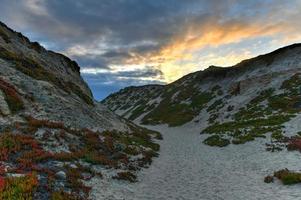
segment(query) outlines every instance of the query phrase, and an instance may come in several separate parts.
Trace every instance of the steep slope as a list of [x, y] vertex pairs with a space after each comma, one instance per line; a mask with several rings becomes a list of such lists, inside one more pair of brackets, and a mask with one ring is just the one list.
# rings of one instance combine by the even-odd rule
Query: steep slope
[[[225, 146], [231, 143], [235, 144], [239, 144], [254, 140], [257, 137], [266, 137], [266, 133], [272, 133], [272, 139], [279, 139], [284, 137], [283, 134], [290, 136], [295, 135], [299, 127], [301, 95], [300, 91], [301, 77], [300, 79], [301, 65], [301, 44], [296, 44], [282, 48], [268, 54], [244, 61], [232, 67], [225, 68], [212, 66], [205, 70], [197, 72], [187, 75], [171, 84], [164, 86], [156, 86], [130, 87], [111, 95], [102, 101], [103, 104], [118, 114], [142, 124], [167, 124], [170, 126], [181, 126], [191, 124], [199, 127], [200, 131], [204, 134], [211, 134], [204, 142], [209, 145], [220, 146]], [[274, 149], [273, 143], [271, 148]]]
[[[31, 42], [23, 35], [12, 30], [0, 22], [0, 199], [86, 199], [89, 195], [90, 187], [86, 187], [82, 180], [90, 181], [91, 177], [100, 181], [103, 174], [110, 178], [123, 179], [135, 182], [135, 171], [151, 163], [152, 157], [157, 155], [159, 146], [152, 141], [154, 137], [159, 138], [159, 133], [153, 132], [137, 126], [119, 117], [103, 106], [96, 103], [89, 88], [80, 75], [80, 68], [77, 63], [62, 55], [45, 49], [36, 42]], [[109, 169], [109, 175], [105, 174]]]

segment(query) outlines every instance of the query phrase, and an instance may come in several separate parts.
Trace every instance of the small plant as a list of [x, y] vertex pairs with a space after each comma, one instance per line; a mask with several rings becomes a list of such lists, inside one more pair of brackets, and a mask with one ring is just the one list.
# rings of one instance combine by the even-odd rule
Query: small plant
[[0, 187], [0, 198], [1, 200], [12, 199], [19, 200], [24, 199], [29, 200], [33, 199], [33, 195], [38, 185], [38, 182], [37, 175], [34, 173], [27, 175], [23, 177], [13, 177], [5, 178], [4, 181], [4, 186]]
[[19, 151], [21, 148], [21, 142], [12, 134], [8, 133], [4, 133], [0, 135], [0, 161], [7, 161], [11, 153], [15, 153]]
[[56, 191], [51, 194], [51, 200], [78, 200], [78, 197], [77, 197], [73, 195], [68, 193], [61, 190], [62, 191]]
[[272, 176], [266, 176], [264, 179], [265, 184], [266, 183], [270, 183], [274, 181], [274, 177]]
[[114, 179], [123, 180], [131, 182], [136, 182], [137, 176], [132, 173], [128, 171], [129, 172], [121, 172], [117, 173], [117, 175], [112, 178]]
[[227, 139], [225, 139], [218, 135], [215, 135], [211, 136], [204, 140], [204, 143], [210, 146], [213, 146], [224, 147], [230, 144], [230, 141]]
[[297, 137], [293, 137], [295, 138], [292, 138], [289, 142], [287, 146], [287, 149], [290, 151], [297, 150], [301, 152], [301, 138]]
[[273, 133], [272, 131], [271, 138], [276, 140], [277, 141], [281, 141], [284, 137], [284, 135], [283, 135], [281, 130], [275, 130]]
[[13, 85], [12, 85], [0, 78], [0, 91], [1, 89], [5, 96], [5, 99], [8, 105], [10, 110], [13, 114], [16, 113], [21, 110], [24, 109], [24, 104], [18, 92]]
[[281, 180], [284, 185], [290, 185], [294, 184], [301, 183], [301, 173], [297, 172], [293, 172], [288, 170], [289, 169], [284, 169], [274, 172], [274, 177], [276, 177], [280, 180]]

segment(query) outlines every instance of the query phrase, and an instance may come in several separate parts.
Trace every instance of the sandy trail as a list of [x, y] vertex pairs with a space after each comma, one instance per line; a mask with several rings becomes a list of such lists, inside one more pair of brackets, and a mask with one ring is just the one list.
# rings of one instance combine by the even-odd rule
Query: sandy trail
[[[145, 200], [220, 200], [259, 200], [263, 199], [288, 200], [301, 198], [301, 185], [287, 186], [283, 186], [279, 182], [268, 184], [263, 182], [264, 176], [271, 173], [275, 170], [286, 168], [297, 170], [301, 170], [301, 154], [298, 152], [286, 152], [286, 151], [274, 153], [266, 152], [264, 144], [266, 141], [262, 139], [242, 145], [231, 145], [225, 148], [216, 148], [207, 146], [201, 143], [204, 136], [199, 135], [199, 131], [193, 128], [186, 127], [176, 128], [168, 128], [164, 126], [148, 127], [148, 128], [159, 131], [164, 135], [164, 140], [160, 142], [161, 148], [159, 157], [155, 159], [150, 168], [146, 169], [139, 173], [139, 182], [134, 184], [122, 183], [114, 182], [111, 186], [100, 185], [99, 191], [104, 199]], [[98, 192], [94, 191], [96, 197]]]

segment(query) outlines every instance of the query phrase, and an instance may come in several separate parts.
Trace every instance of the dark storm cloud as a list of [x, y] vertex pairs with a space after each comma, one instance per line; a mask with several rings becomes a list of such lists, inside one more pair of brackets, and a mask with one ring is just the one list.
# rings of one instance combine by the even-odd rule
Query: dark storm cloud
[[[67, 49], [75, 44], [88, 44], [102, 42], [109, 44], [118, 48], [123, 45], [130, 50], [140, 50], [141, 48], [152, 51], [164, 45], [176, 34], [183, 28], [182, 24], [189, 23], [193, 20], [197, 23], [204, 21], [207, 17], [224, 13], [231, 4], [236, 1], [230, 0], [226, 1], [174, 0], [108, 0], [53, 0], [49, 1], [43, 0], [25, 0], [21, 1], [15, 0], [0, 0], [1, 6], [0, 10], [3, 15], [3, 19], [13, 25], [27, 32], [33, 31], [42, 34], [45, 40], [57, 41], [57, 48], [63, 50]], [[149, 41], [161, 45], [147, 44], [140, 44], [145, 41]]]
[[[252, 12], [255, 6], [266, 6], [272, 3], [276, 5], [276, 2], [267, 0], [263, 1], [256, 0], [248, 1], [226, 0], [225, 1], [215, 0], [208, 1], [204, 0], [100, 0], [52, 0], [48, 1], [44, 0], [0, 0], [1, 6], [0, 10], [3, 16], [0, 18], [26, 32], [32, 32], [39, 33], [39, 38], [46, 42], [49, 40], [56, 43], [56, 50], [65, 51], [76, 44], [80, 45], [84, 47], [100, 48], [96, 46], [100, 43], [106, 46], [108, 52], [101, 55], [105, 56], [108, 55], [113, 51], [118, 52], [121, 48], [123, 56], [129, 56], [129, 52], [145, 53], [157, 51], [163, 46], [170, 42], [174, 35], [186, 30], [185, 24], [190, 24], [192, 23], [201, 25], [213, 19], [226, 20], [234, 16], [239, 16], [241, 20], [247, 20], [251, 19], [256, 15], [260, 18], [261, 12]], [[106, 61], [110, 63], [107, 57]]]

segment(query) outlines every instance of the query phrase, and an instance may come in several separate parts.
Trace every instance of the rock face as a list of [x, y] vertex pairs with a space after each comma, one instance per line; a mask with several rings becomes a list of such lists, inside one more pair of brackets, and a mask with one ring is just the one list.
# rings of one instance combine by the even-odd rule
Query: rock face
[[[24, 112], [38, 118], [46, 118], [51, 120], [60, 121], [72, 126], [82, 128], [92, 128], [96, 130], [117, 129], [124, 130], [127, 128], [121, 120], [105, 108], [96, 104], [89, 88], [80, 75], [80, 69], [76, 62], [62, 55], [45, 49], [37, 43], [30, 42], [26, 37], [19, 33], [13, 31], [3, 24], [0, 24], [0, 66], [1, 64], [0, 74], [3, 80], [13, 85], [17, 88], [20, 95], [26, 97], [23, 100], [26, 108]], [[7, 113], [7, 110], [2, 105], [3, 112]]]
[[180, 79], [170, 84], [163, 86], [155, 86], [129, 87], [111, 95], [102, 101], [102, 104], [106, 106], [116, 113], [127, 118], [143, 124], [167, 124], [170, 126], [198, 126], [202, 133], [211, 135], [204, 142], [209, 145], [218, 146], [222, 140], [225, 146], [231, 144], [239, 144], [253, 140], [257, 137], [266, 137], [266, 133], [271, 133], [275, 136], [279, 134], [287, 134], [294, 135], [298, 130], [286, 131], [288, 124], [296, 123], [296, 120], [292, 121], [299, 115], [299, 107], [301, 99], [300, 91], [301, 71], [301, 44], [293, 44], [293, 45], [282, 48], [268, 54], [259, 56], [242, 62], [234, 66], [225, 68], [212, 66], [207, 69], [187, 75]]
[[112, 178], [121, 172], [134, 174], [134, 171], [150, 164], [159, 149], [158, 145], [153, 142], [154, 137], [159, 138], [160, 134], [137, 126], [130, 122], [121, 118], [95, 101], [89, 88], [80, 75], [80, 69], [76, 62], [60, 54], [46, 50], [36, 42], [30, 42], [25, 36], [12, 30], [0, 22], [0, 179], [5, 187], [0, 186], [0, 199], [88, 199], [90, 190], [94, 187], [87, 187], [82, 181], [94, 178], [101, 181], [102, 174], [106, 174], [106, 178]]

